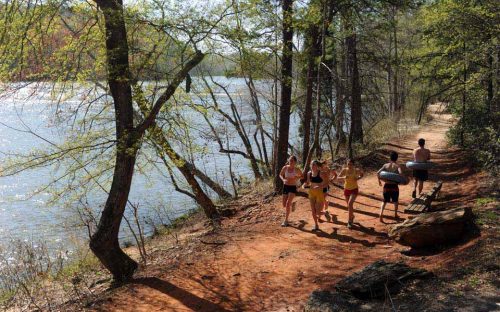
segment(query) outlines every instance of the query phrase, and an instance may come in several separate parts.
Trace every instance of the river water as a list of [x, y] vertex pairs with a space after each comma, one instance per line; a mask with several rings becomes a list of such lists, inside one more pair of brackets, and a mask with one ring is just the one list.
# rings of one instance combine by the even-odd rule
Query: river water
[[[60, 176], [64, 171], [64, 164], [60, 164], [21, 172], [15, 175], [0, 177], [0, 247], [14, 240], [42, 241], [52, 248], [63, 249], [71, 249], [74, 240], [80, 240], [86, 237], [86, 229], [73, 227], [77, 220], [74, 208], [83, 202], [72, 202], [66, 198], [65, 203], [48, 204], [52, 197], [52, 189], [39, 191], [44, 185]], [[73, 107], [92, 98], [83, 86], [67, 99], [61, 99], [50, 85], [28, 85], [14, 92], [4, 92], [0, 99], [0, 164], [5, 165], [8, 158], [15, 154], [25, 154], [34, 149], [42, 149], [50, 147], [50, 143], [61, 144], [74, 129], [75, 120], [60, 118], [66, 107]], [[148, 218], [157, 219], [154, 212], [155, 208], [161, 207], [170, 212], [170, 219], [178, 216], [195, 207], [193, 201], [184, 195], [174, 191], [169, 175], [152, 153], [145, 153], [140, 155], [139, 164], [145, 164], [147, 158], [158, 166], [142, 166], [134, 176], [129, 202], [139, 204], [140, 219], [143, 224]], [[218, 152], [219, 146], [206, 135], [209, 131], [201, 115], [188, 109], [182, 109], [180, 114], [185, 118], [190, 120], [188, 130], [191, 141], [201, 147], [202, 152], [193, 152], [190, 157], [200, 168], [213, 178], [230, 189], [227, 155]], [[236, 103], [244, 121], [251, 131], [253, 126], [253, 115], [249, 102], [250, 98], [244, 79], [216, 77], [216, 81], [226, 86]], [[259, 80], [257, 87], [261, 93], [260, 101], [266, 116], [271, 117], [270, 105], [265, 98], [271, 96], [271, 83]], [[86, 198], [87, 203], [97, 213], [104, 203], [107, 195], [104, 191], [93, 189]], [[240, 177], [251, 177], [251, 171], [246, 160], [237, 155], [233, 157], [233, 169]], [[228, 136], [230, 148], [244, 150], [235, 135], [235, 130], [230, 130]], [[224, 92], [218, 89], [215, 95], [222, 107], [227, 109], [229, 99]], [[123, 221], [120, 237], [122, 242], [132, 241], [130, 233]], [[91, 111], [100, 111], [105, 102], [105, 97], [93, 104]], [[194, 101], [210, 100], [208, 93], [202, 93], [202, 97], [189, 96]], [[223, 127], [225, 123], [220, 118], [214, 119], [216, 127]], [[76, 123], [83, 118], [83, 112], [76, 115]], [[152, 228], [145, 224], [146, 233], [150, 233]], [[178, 149], [183, 150], [187, 145], [177, 144]], [[296, 140], [296, 134], [292, 131], [291, 141]], [[268, 151], [271, 154], [271, 143], [267, 141]], [[266, 126], [270, 132], [270, 117], [267, 122]], [[293, 117], [292, 124], [297, 124], [296, 117]], [[131, 212], [127, 210], [127, 214], [131, 219]], [[113, 125], [110, 117], [109, 127]], [[195, 86], [198, 81], [194, 78]], [[108, 116], [112, 116], [111, 109]]]

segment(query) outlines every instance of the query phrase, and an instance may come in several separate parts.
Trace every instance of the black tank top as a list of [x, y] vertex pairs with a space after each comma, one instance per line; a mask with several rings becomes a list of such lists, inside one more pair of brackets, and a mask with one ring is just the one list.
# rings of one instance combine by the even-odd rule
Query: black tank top
[[320, 172], [317, 173], [319, 174], [315, 177], [312, 176], [312, 172], [311, 170], [310, 175], [311, 176], [310, 181], [313, 183], [322, 183], [323, 181], [323, 180], [320, 176]]

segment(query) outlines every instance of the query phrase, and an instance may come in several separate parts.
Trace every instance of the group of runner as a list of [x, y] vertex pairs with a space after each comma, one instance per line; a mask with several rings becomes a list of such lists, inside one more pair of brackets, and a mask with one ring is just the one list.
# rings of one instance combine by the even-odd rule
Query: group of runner
[[[344, 180], [343, 192], [348, 211], [348, 220], [347, 227], [352, 228], [354, 220], [354, 204], [359, 192], [358, 181], [363, 177], [364, 173], [362, 169], [356, 167], [353, 159], [348, 159], [346, 163], [342, 168], [339, 173], [333, 168], [334, 164], [328, 165], [326, 161], [313, 160], [310, 165], [310, 171], [305, 174], [297, 167], [297, 157], [291, 156], [288, 160], [287, 164], [283, 167], [279, 175], [283, 182], [283, 199], [282, 204], [285, 211], [285, 219], [281, 225], [285, 227], [289, 225], [289, 218], [290, 214], [293, 209], [293, 201], [299, 187], [309, 188], [308, 195], [314, 224], [313, 231], [318, 231], [321, 218], [324, 214], [326, 221], [331, 221], [331, 216], [328, 211], [329, 204], [327, 197], [330, 183], [337, 179]], [[398, 183], [388, 181], [384, 181], [383, 190], [382, 192], [383, 196], [379, 217], [381, 223], [383, 220], [383, 214], [386, 204], [390, 202], [394, 204], [395, 218], [399, 219], [398, 213], [399, 191], [399, 187]], [[389, 172], [405, 176], [401, 166], [398, 162], [398, 152], [390, 152], [390, 162], [384, 164], [377, 173], [378, 182], [381, 187], [383, 180], [381, 176], [381, 172]], [[417, 188], [419, 195], [422, 191], [424, 182], [428, 179], [428, 174], [427, 170], [413, 170], [414, 186], [412, 194], [413, 199], [417, 196]], [[430, 151], [425, 148], [425, 139], [419, 139], [418, 142], [419, 147], [413, 151], [414, 162], [426, 162], [430, 160]]]

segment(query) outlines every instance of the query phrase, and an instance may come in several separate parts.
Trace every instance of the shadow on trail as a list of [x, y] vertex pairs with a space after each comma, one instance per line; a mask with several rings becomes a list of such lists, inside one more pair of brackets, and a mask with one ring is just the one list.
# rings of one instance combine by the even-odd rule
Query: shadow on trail
[[167, 281], [154, 277], [147, 277], [145, 278], [138, 278], [133, 280], [132, 283], [146, 286], [161, 292], [164, 294], [177, 300], [190, 309], [196, 311], [215, 311], [230, 312], [219, 305], [205, 299], [199, 297], [183, 289], [178, 287]]
[[354, 222], [353, 225], [352, 229], [355, 230], [357, 230], [364, 233], [368, 235], [377, 236], [375, 237], [387, 238], [388, 236], [388, 234], [384, 232], [382, 232], [376, 231], [374, 227], [366, 227], [361, 224], [358, 222]]
[[454, 151], [447, 153], [446, 161], [438, 162], [437, 170], [430, 171], [430, 176], [431, 180], [441, 180], [444, 182], [454, 182], [463, 179], [467, 178], [476, 173], [469, 161], [468, 157], [464, 151], [458, 150], [460, 151]]
[[407, 150], [413, 152], [413, 150], [414, 149], [403, 146], [391, 143], [384, 143], [381, 145], [390, 146], [396, 148], [398, 148], [403, 150]]
[[[359, 214], [361, 214], [369, 216], [378, 218], [379, 216], [378, 212], [372, 212], [361, 210], [354, 208], [354, 213]], [[348, 211], [349, 210], [345, 207], [341, 205], [331, 202], [330, 201], [329, 206], [329, 207], [336, 208], [346, 211]], [[370, 205], [365, 204], [363, 203], [355, 202], [355, 204], [357, 204], [375, 208], [380, 209], [380, 206]], [[389, 216], [384, 216], [384, 218], [393, 220], [397, 220], [396, 218]], [[386, 206], [386, 211], [393, 211], [393, 210], [387, 207]], [[400, 208], [405, 205], [404, 204], [400, 204]], [[330, 213], [332, 213], [331, 210]], [[335, 213], [335, 211], [332, 212]]]
[[377, 243], [362, 239], [358, 239], [351, 236], [340, 234], [338, 233], [338, 229], [334, 228], [332, 232], [328, 233], [324, 231], [324, 228], [317, 231], [313, 231], [311, 230], [305, 229], [306, 221], [300, 220], [298, 226], [291, 225], [289, 226], [303, 232], [313, 234], [317, 236], [322, 238], [333, 239], [343, 243], [349, 243], [360, 244], [366, 247], [373, 247], [377, 245]]
[[449, 194], [445, 194], [439, 197], [438, 200], [440, 202], [448, 202], [465, 198], [466, 197], [471, 196], [467, 194], [455, 194], [447, 193]]
[[[354, 221], [351, 230], [356, 231], [358, 231], [368, 235], [375, 236], [381, 238], [387, 238], [388, 234], [384, 232], [380, 232], [376, 231], [374, 227], [366, 227], [361, 224], [361, 223]], [[335, 220], [331, 223], [347, 227], [347, 223], [341, 221]]]

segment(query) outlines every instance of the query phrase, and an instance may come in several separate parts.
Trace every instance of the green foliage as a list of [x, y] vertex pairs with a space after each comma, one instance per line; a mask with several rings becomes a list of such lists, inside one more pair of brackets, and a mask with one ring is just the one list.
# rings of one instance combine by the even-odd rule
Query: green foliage
[[[497, 226], [499, 218], [498, 211], [498, 199], [491, 197], [483, 197], [478, 199], [477, 197], [475, 207], [476, 205], [477, 211], [475, 211], [476, 216], [477, 214], [476, 223], [479, 225], [490, 225]], [[491, 205], [489, 204], [493, 204], [493, 209], [487, 208], [489, 209], [480, 209], [485, 207]]]
[[98, 259], [86, 248], [85, 253], [79, 252], [77, 256], [73, 258], [70, 262], [66, 263], [62, 269], [53, 277], [56, 281], [67, 282], [76, 276], [81, 276], [91, 274], [97, 274], [97, 272], [101, 271], [102, 267]]
[[422, 40], [428, 44], [419, 51], [420, 59], [417, 66], [425, 75], [422, 80], [422, 86], [428, 88], [427, 98], [434, 101], [444, 101], [448, 106], [448, 110], [458, 117], [455, 126], [448, 132], [450, 142], [475, 151], [475, 160], [496, 175], [499, 171], [500, 161], [498, 157], [500, 150], [500, 140], [498, 124], [500, 114], [495, 104], [498, 100], [498, 71], [499, 61], [495, 51], [498, 49], [500, 29], [500, 17], [497, 9], [498, 5], [497, 1], [451, 0], [434, 1], [424, 7], [417, 17], [422, 28]]
[[476, 204], [479, 206], [484, 206], [490, 203], [496, 202], [496, 198], [486, 197], [484, 198], [477, 198], [476, 200]]
[[476, 222], [479, 225], [491, 225], [495, 226], [498, 225], [499, 217], [499, 216], [496, 212], [491, 210], [486, 210], [488, 211], [484, 211], [477, 213], [477, 217]]
[[489, 172], [496, 176], [500, 173], [500, 160], [498, 156], [500, 153], [500, 134], [491, 123], [491, 113], [484, 107], [474, 107], [468, 108], [465, 114], [459, 111], [459, 116], [463, 116], [458, 120], [457, 124], [452, 127], [448, 133], [449, 140], [454, 144], [461, 145], [467, 148], [475, 151], [475, 160], [479, 166], [480, 164], [491, 171]]
[[16, 295], [16, 291], [14, 290], [1, 290], [0, 288], [0, 307], [3, 306], [7, 305], [15, 296]]

